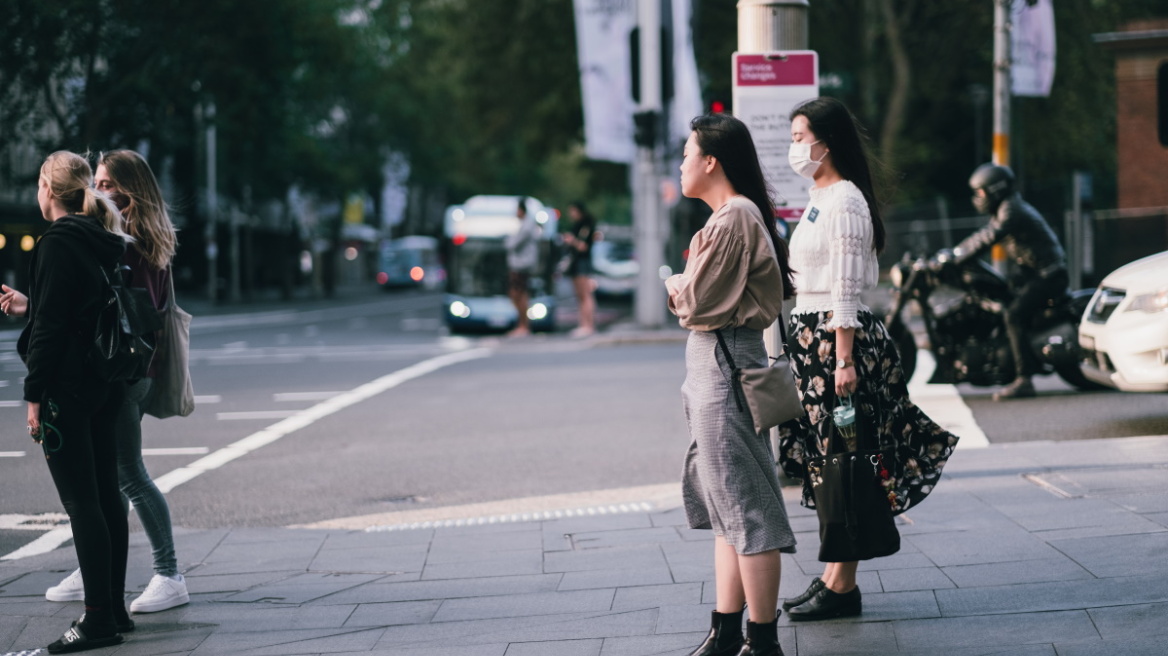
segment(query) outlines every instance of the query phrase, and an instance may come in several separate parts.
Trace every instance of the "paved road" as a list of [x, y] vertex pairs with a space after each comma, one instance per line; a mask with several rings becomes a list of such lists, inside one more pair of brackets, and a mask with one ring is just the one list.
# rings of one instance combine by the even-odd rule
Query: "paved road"
[[[192, 372], [200, 404], [191, 418], [144, 422], [147, 467], [168, 488], [176, 526], [195, 528], [296, 525], [496, 502], [503, 513], [509, 500], [636, 487], [633, 496], [651, 494], [650, 486], [675, 485], [686, 439], [678, 389], [684, 376], [683, 345], [675, 339], [613, 346], [552, 336], [519, 341], [442, 336], [436, 294], [381, 295], [377, 293], [330, 303], [266, 307], [253, 314], [199, 316], [192, 332]], [[1162, 395], [1079, 394], [1053, 379], [1042, 380], [1043, 398], [994, 405], [987, 390], [959, 387], [953, 397], [991, 443], [1168, 434], [1168, 409]], [[24, 410], [19, 402], [22, 365], [15, 359], [12, 340], [0, 343], [0, 425], [7, 426], [0, 461], [0, 516], [35, 522], [36, 530], [0, 527], [0, 556], [40, 537], [61, 509], [38, 453], [23, 434]], [[581, 504], [598, 497], [574, 497]]]

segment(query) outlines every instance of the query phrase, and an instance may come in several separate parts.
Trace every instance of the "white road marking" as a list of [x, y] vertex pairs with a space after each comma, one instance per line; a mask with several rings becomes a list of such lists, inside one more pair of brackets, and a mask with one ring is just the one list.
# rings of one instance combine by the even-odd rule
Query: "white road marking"
[[0, 408], [9, 408], [24, 407], [26, 404], [26, 402], [22, 400], [5, 400], [0, 402]]
[[173, 448], [143, 448], [141, 451], [143, 456], [162, 456], [185, 455], [204, 455], [210, 452], [209, 447], [175, 447]]
[[343, 393], [338, 391], [322, 391], [320, 392], [301, 392], [279, 393], [272, 394], [274, 402], [290, 402], [323, 401]]
[[72, 537], [71, 527], [66, 525], [52, 529], [15, 551], [1, 557], [0, 560], [17, 560], [27, 557], [39, 555], [50, 552], [59, 547]]
[[245, 420], [268, 419], [278, 419], [291, 417], [296, 415], [300, 411], [290, 410], [268, 410], [264, 411], [250, 411], [226, 412], [216, 413], [216, 420]]
[[414, 379], [454, 364], [486, 357], [493, 353], [490, 349], [480, 348], [448, 354], [428, 359], [377, 379], [315, 405], [206, 456], [189, 465], [172, 471], [154, 480], [156, 485], [164, 494], [206, 472], [210, 471], [308, 426], [325, 417]]
[[923, 350], [918, 350], [916, 371], [909, 383], [910, 398], [916, 405], [943, 428], [960, 437], [959, 448], [984, 448], [989, 446], [989, 440], [976, 422], [970, 409], [964, 402], [955, 385], [927, 383], [936, 367], [936, 362], [930, 352]]
[[15, 458], [24, 457], [27, 453], [23, 451], [0, 451], [0, 458], [6, 457], [11, 458]]
[[[310, 425], [321, 419], [414, 379], [455, 364], [491, 356], [492, 349], [478, 348], [434, 357], [379, 378], [313, 406], [204, 457], [185, 467], [181, 467], [155, 479], [155, 484], [164, 494], [206, 472], [210, 471]], [[15, 560], [50, 552], [72, 538], [71, 527], [63, 526], [52, 529], [19, 549], [0, 558], [0, 560]]]
[[195, 395], [194, 400], [196, 405], [214, 404], [222, 402], [222, 395], [205, 395], [201, 396]]
[[0, 514], [0, 529], [9, 530], [31, 530], [44, 531], [68, 524], [68, 516], [63, 513], [46, 513], [39, 515]]

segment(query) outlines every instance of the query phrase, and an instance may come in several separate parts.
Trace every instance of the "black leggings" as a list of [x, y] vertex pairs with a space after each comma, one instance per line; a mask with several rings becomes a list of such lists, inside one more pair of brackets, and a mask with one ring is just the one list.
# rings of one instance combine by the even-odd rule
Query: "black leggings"
[[115, 435], [116, 418], [125, 390], [124, 384], [114, 383], [97, 395], [95, 407], [67, 397], [51, 398], [41, 404], [42, 445], [50, 471], [63, 506], [70, 520], [75, 546], [84, 584], [85, 606], [111, 608], [124, 603], [128, 542], [128, 519], [123, 507], [118, 481]]

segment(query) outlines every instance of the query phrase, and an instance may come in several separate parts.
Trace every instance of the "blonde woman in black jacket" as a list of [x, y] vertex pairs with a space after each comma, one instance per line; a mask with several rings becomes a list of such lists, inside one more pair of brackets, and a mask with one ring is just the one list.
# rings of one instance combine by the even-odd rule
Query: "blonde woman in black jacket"
[[124, 384], [102, 381], [85, 363], [89, 339], [94, 333], [104, 282], [99, 267], [109, 270], [120, 263], [128, 240], [121, 216], [109, 198], [92, 188], [92, 171], [87, 161], [77, 154], [61, 151], [50, 154], [40, 169], [38, 200], [43, 215], [51, 224], [32, 252], [27, 307], [15, 308], [10, 297], [0, 301], [5, 312], [27, 311], [29, 320], [18, 341], [18, 351], [28, 368], [23, 394], [28, 406], [28, 432], [41, 444], [53, 480], [72, 527], [74, 542], [84, 581], [85, 612], [62, 637], [48, 646], [49, 654], [70, 653], [122, 643], [121, 633], [134, 629], [123, 602], [129, 531], [118, 485], [114, 421], [124, 393]]

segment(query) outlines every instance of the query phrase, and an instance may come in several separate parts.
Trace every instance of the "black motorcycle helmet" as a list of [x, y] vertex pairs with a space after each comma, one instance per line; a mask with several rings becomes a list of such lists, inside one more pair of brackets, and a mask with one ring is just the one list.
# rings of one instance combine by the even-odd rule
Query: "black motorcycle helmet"
[[1009, 167], [991, 163], [987, 163], [978, 167], [971, 176], [969, 182], [970, 188], [975, 191], [982, 189], [985, 193], [985, 197], [980, 197], [975, 194], [972, 199], [973, 205], [978, 212], [984, 214], [994, 214], [1001, 202], [1013, 194], [1015, 186], [1015, 177]]

